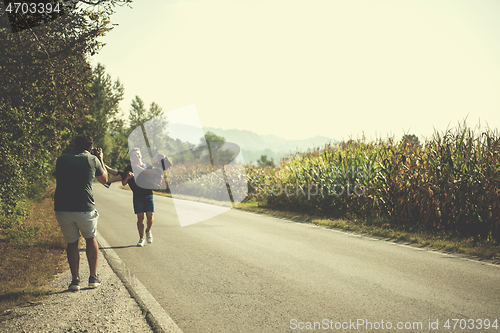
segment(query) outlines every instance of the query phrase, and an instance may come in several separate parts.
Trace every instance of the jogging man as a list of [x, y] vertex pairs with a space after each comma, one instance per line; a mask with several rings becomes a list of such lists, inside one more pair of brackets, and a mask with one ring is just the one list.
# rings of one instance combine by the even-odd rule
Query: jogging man
[[[137, 226], [140, 239], [136, 246], [143, 247], [145, 242], [144, 235], [144, 214], [146, 214], [146, 238], [148, 243], [153, 243], [153, 238], [151, 230], [154, 219], [154, 201], [152, 189], [142, 187], [137, 184], [137, 180], [139, 176], [155, 175], [156, 173], [151, 166], [143, 163], [142, 160], [142, 156], [139, 148], [134, 148], [130, 150], [131, 164], [127, 166], [124, 171], [125, 177], [122, 181], [122, 185], [124, 186], [128, 183], [133, 193], [133, 200], [134, 212], [137, 217]], [[134, 176], [134, 171], [139, 174], [135, 175]]]

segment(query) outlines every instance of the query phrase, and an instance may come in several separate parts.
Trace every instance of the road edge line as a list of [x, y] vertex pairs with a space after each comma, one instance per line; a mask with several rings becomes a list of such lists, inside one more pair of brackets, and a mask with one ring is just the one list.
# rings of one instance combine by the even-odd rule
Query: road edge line
[[182, 331], [156, 300], [136, 277], [128, 269], [123, 262], [102, 236], [97, 231], [96, 239], [100, 245], [100, 250], [102, 250], [105, 258], [112, 269], [124, 284], [126, 288], [146, 315], [146, 319], [155, 333], [160, 332], [182, 333]]

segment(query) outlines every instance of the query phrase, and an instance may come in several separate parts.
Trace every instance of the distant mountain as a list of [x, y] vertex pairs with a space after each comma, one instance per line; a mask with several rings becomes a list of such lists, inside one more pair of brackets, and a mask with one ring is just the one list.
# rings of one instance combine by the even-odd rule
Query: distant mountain
[[274, 135], [260, 135], [250, 131], [231, 129], [227, 130], [218, 128], [207, 127], [203, 128], [205, 133], [209, 131], [225, 138], [227, 142], [231, 142], [239, 145], [242, 150], [243, 156], [245, 163], [254, 163], [259, 159], [261, 155], [267, 155], [268, 159], [273, 158], [277, 162], [282, 158], [287, 156], [296, 152], [305, 152], [311, 149], [322, 147], [329, 143], [335, 144], [338, 141], [322, 136], [316, 136], [308, 139], [300, 140], [289, 140], [278, 137]]
[[193, 144], [197, 146], [201, 144], [201, 139], [205, 136], [205, 131], [201, 128], [190, 125], [178, 123], [171, 124], [169, 123], [167, 127], [167, 132], [169, 136], [175, 140], [179, 140], [183, 142], [187, 142]]

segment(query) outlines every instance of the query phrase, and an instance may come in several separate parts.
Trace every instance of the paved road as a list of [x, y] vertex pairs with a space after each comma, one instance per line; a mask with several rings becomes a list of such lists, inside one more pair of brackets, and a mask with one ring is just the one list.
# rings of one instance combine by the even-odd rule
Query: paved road
[[[155, 196], [154, 243], [141, 248], [135, 247], [138, 238], [132, 206], [132, 193], [113, 184], [110, 189], [95, 185], [94, 190], [100, 216], [99, 231], [132, 273], [137, 277], [184, 332], [263, 332], [390, 331], [413, 332], [500, 332], [500, 266], [466, 260], [440, 253], [427, 251], [379, 240], [240, 211], [232, 210], [206, 221], [180, 228], [172, 200], [165, 197]], [[497, 320], [498, 329], [485, 330], [488, 319], [492, 325]], [[451, 330], [443, 327], [448, 319]]]

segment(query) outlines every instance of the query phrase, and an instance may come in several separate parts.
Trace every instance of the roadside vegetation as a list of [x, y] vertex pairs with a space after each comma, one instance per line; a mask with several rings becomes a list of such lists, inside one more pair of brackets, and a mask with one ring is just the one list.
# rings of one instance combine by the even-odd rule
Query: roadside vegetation
[[399, 143], [392, 140], [372, 142], [362, 140], [343, 142], [337, 146], [329, 146], [304, 153], [297, 153], [282, 161], [277, 167], [247, 167], [246, 171], [249, 184], [249, 200], [246, 205], [248, 209], [290, 217], [322, 225], [397, 239], [412, 243], [471, 254], [490, 259], [500, 259], [500, 161], [498, 157], [500, 138], [498, 131], [489, 129], [482, 131], [468, 127], [465, 123], [443, 133], [436, 132], [432, 138], [421, 145], [415, 136], [407, 135]]
[[57, 274], [67, 269], [65, 250], [66, 246], [54, 214], [53, 208], [52, 189], [47, 194], [46, 198], [36, 201], [31, 200], [27, 202], [27, 217], [22, 227], [15, 231], [9, 230], [9, 234], [4, 232], [0, 233], [0, 280], [0, 321], [9, 318], [8, 310], [18, 306], [26, 306], [37, 304], [42, 298], [51, 292], [46, 286]]
[[116, 6], [129, 4], [131, 0], [107, 0], [95, 2], [61, 2], [63, 15], [44, 13], [17, 15], [7, 14], [4, 6], [0, 6], [0, 16], [6, 20], [0, 27], [0, 152], [0, 277], [1, 281], [0, 312], [17, 304], [24, 304], [47, 292], [40, 288], [59, 271], [65, 246], [53, 214], [53, 204], [50, 194], [45, 196], [52, 186], [55, 161], [58, 156], [71, 148], [71, 141], [76, 134], [83, 133], [93, 136], [98, 147], [106, 147], [108, 154], [107, 162], [116, 165], [127, 160], [127, 152], [122, 143], [126, 143], [126, 136], [122, 136], [123, 121], [116, 119], [118, 104], [123, 95], [123, 88], [118, 79], [114, 84], [101, 65], [92, 68], [88, 59], [102, 48], [103, 44], [98, 40], [113, 28], [110, 19]]

